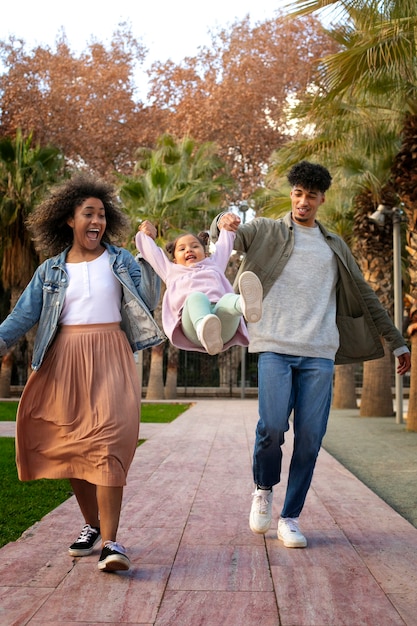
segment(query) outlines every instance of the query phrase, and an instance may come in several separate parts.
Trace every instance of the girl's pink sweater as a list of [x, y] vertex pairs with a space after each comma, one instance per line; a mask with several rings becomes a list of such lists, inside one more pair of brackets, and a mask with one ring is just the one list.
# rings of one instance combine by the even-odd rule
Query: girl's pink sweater
[[[189, 266], [185, 266], [171, 262], [164, 251], [156, 245], [152, 238], [141, 232], [136, 233], [136, 247], [143, 257], [149, 263], [164, 282], [166, 286], [162, 307], [162, 322], [165, 333], [172, 343], [180, 349], [205, 352], [204, 348], [190, 342], [182, 332], [181, 319], [182, 308], [187, 297], [191, 292], [199, 291], [206, 294], [212, 303], [218, 302], [222, 295], [233, 292], [232, 286], [226, 277], [225, 272], [233, 247], [235, 233], [221, 229], [214, 253], [202, 261]], [[224, 345], [223, 351], [234, 345], [248, 346], [249, 342], [248, 332], [242, 316], [239, 327], [234, 337]]]

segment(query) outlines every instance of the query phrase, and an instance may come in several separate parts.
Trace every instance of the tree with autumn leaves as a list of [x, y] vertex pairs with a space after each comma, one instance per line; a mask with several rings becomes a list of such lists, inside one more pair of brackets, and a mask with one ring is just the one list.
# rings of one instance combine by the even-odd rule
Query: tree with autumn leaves
[[[0, 137], [13, 140], [18, 132], [24, 137], [31, 137], [38, 146], [53, 145], [64, 155], [67, 169], [87, 169], [117, 181], [117, 176], [133, 176], [138, 159], [157, 148], [159, 138], [169, 135], [178, 138], [191, 137], [195, 145], [215, 145], [219, 158], [224, 161], [237, 184], [225, 188], [222, 198], [206, 194], [205, 203], [199, 197], [201, 217], [230, 201], [247, 197], [260, 182], [271, 152], [285, 139], [285, 122], [289, 96], [299, 96], [314, 80], [313, 61], [335, 48], [318, 21], [310, 17], [292, 25], [279, 18], [252, 26], [247, 18], [213, 34], [212, 47], [201, 49], [195, 57], [186, 59], [181, 64], [155, 63], [150, 71], [150, 89], [146, 103], [138, 101], [134, 81], [147, 52], [126, 24], [121, 26], [108, 46], [93, 40], [80, 55], [72, 51], [64, 35], [58, 38], [54, 48], [40, 46], [28, 51], [24, 42], [13, 38], [0, 43], [0, 54], [3, 70], [0, 76]], [[170, 225], [172, 229], [184, 227], [174, 212]]]
[[[334, 38], [330, 38], [316, 19], [310, 16], [302, 19], [287, 20], [280, 17], [252, 26], [247, 18], [213, 34], [211, 46], [200, 49], [196, 56], [179, 63], [154, 63], [150, 73], [150, 89], [146, 104], [137, 100], [133, 76], [145, 57], [146, 51], [125, 25], [117, 32], [109, 46], [93, 41], [81, 55], [74, 55], [64, 37], [58, 39], [55, 49], [38, 47], [28, 52], [23, 42], [0, 42], [0, 51], [5, 71], [0, 77], [0, 136], [12, 137], [18, 128], [33, 135], [40, 144], [52, 143], [62, 151], [70, 167], [87, 168], [103, 175], [132, 174], [137, 162], [137, 147], [152, 152], [161, 136], [190, 137], [202, 146], [206, 141], [216, 145], [218, 154], [228, 166], [237, 185], [225, 193], [224, 199], [233, 202], [247, 197], [264, 183], [264, 178], [272, 152], [287, 142], [290, 131], [287, 114], [294, 102], [302, 101], [305, 93], [313, 94], [320, 84], [320, 59], [337, 52], [339, 47]], [[174, 214], [173, 228], [181, 227]]]
[[293, 99], [302, 98], [304, 93], [313, 88], [317, 73], [317, 61], [323, 56], [337, 50], [337, 44], [327, 36], [320, 23], [315, 18], [309, 17], [302, 20], [289, 21], [279, 18], [263, 22], [252, 27], [248, 18], [234, 24], [230, 30], [221, 30], [213, 40], [211, 48], [202, 48], [197, 56], [185, 59], [181, 64], [175, 65], [171, 62], [153, 64], [150, 95], [153, 104], [166, 113], [167, 129], [178, 136], [190, 135], [199, 141], [213, 141], [219, 146], [219, 154], [230, 167], [232, 175], [238, 183], [238, 199], [247, 198], [263, 181], [271, 153], [286, 141], [290, 130], [287, 124], [289, 108]]
[[0, 42], [0, 56], [4, 70], [0, 77], [0, 137], [13, 137], [19, 128], [26, 137], [31, 132], [35, 141], [41, 145], [53, 145], [63, 153], [68, 163], [74, 168], [87, 168], [103, 175], [131, 169], [134, 152], [142, 140], [139, 130], [142, 124], [141, 105], [135, 102], [135, 91], [133, 75], [135, 65], [143, 60], [145, 51], [127, 28], [115, 34], [109, 48], [98, 42], [89, 45], [85, 51], [78, 55], [73, 53], [63, 36], [56, 43], [55, 49], [39, 47], [28, 51], [24, 42], [12, 39], [8, 42]]
[[220, 156], [227, 164], [238, 185], [236, 198], [246, 198], [261, 182], [272, 151], [286, 140], [286, 113], [293, 97], [298, 98], [315, 84], [314, 63], [322, 56], [336, 50], [336, 45], [326, 34], [319, 21], [312, 16], [291, 22], [278, 17], [252, 26], [247, 18], [213, 34], [211, 46], [199, 50], [195, 57], [186, 58], [180, 64], [155, 62], [150, 71], [150, 85], [147, 102], [139, 102], [136, 96], [135, 80], [140, 74], [146, 51], [127, 25], [121, 26], [108, 46], [94, 41], [80, 54], [73, 53], [63, 35], [57, 40], [55, 48], [39, 47], [28, 51], [22, 41], [0, 42], [0, 57], [4, 70], [0, 77], [0, 136], [13, 137], [18, 127], [26, 134], [31, 132], [37, 142], [55, 145], [72, 165], [89, 168], [101, 174], [112, 175], [114, 171], [128, 173], [132, 172], [135, 151], [140, 147], [154, 148], [160, 135], [168, 133], [180, 139], [188, 135], [200, 143], [211, 142], [217, 144]]

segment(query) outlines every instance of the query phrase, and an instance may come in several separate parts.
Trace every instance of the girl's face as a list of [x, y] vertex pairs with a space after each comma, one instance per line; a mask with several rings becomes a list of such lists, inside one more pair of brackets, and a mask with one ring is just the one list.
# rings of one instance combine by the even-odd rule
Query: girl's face
[[203, 260], [206, 256], [204, 247], [198, 239], [193, 234], [187, 234], [179, 238], [176, 243], [173, 258], [174, 263], [180, 264], [185, 266], [189, 266]]
[[92, 197], [87, 199], [80, 205], [75, 208], [74, 216], [67, 220], [68, 225], [73, 229], [73, 247], [86, 251], [94, 252], [101, 248], [101, 240], [106, 228], [106, 222], [105, 209], [101, 200]]

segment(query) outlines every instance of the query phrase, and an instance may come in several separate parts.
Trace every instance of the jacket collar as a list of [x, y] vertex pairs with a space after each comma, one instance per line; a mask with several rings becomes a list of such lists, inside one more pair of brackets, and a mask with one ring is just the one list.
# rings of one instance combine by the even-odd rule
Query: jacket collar
[[[330, 232], [324, 227], [320, 221], [317, 220], [315, 221], [318, 227], [324, 236], [324, 237], [333, 239], [335, 236], [335, 234]], [[289, 212], [282, 218], [284, 222], [289, 228], [293, 228], [292, 213], [293, 212]]]

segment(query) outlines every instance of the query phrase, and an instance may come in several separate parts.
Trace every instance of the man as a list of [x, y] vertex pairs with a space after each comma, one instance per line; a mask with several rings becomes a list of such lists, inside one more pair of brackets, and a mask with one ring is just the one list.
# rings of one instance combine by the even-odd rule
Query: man
[[299, 527], [299, 519], [311, 482], [316, 461], [326, 429], [331, 403], [334, 363], [348, 363], [379, 358], [385, 355], [380, 336], [398, 359], [397, 371], [402, 375], [411, 368], [410, 353], [403, 338], [383, 308], [373, 290], [365, 281], [349, 249], [340, 237], [327, 231], [316, 219], [318, 210], [325, 200], [325, 193], [331, 185], [331, 176], [324, 166], [303, 161], [293, 167], [287, 176], [291, 187], [291, 212], [281, 219], [257, 218], [242, 226], [239, 217], [232, 213], [223, 213], [211, 224], [212, 239], [217, 239], [219, 225], [236, 232], [235, 250], [246, 254], [239, 272], [250, 270], [256, 273], [262, 282], [264, 294], [262, 320], [249, 325], [250, 352], [258, 352], [259, 420], [257, 425], [253, 459], [253, 473], [255, 485], [249, 521], [251, 530], [256, 533], [265, 533], [271, 526], [273, 486], [280, 482], [282, 451], [285, 433], [289, 428], [289, 417], [293, 412], [294, 443], [284, 504], [278, 524], [278, 537], [288, 548], [305, 547], [308, 542]]

